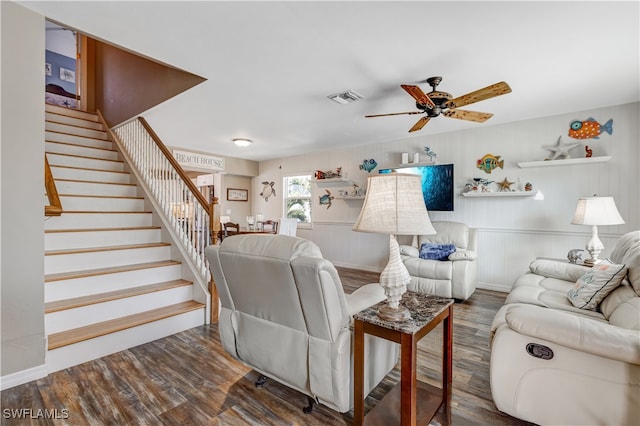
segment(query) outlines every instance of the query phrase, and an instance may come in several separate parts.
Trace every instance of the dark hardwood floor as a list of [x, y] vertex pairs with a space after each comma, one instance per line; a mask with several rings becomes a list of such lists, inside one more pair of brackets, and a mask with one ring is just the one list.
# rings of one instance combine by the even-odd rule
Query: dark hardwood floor
[[[1, 393], [2, 425], [240, 425], [352, 425], [352, 413], [341, 414], [322, 406], [315, 406], [312, 414], [306, 415], [301, 412], [307, 400], [305, 396], [271, 380], [262, 389], [253, 386], [259, 375], [227, 355], [220, 346], [217, 325], [199, 327], [51, 374], [44, 378], [6, 390]], [[454, 350], [452, 419], [453, 425], [530, 425], [498, 412], [491, 399], [489, 380], [489, 328], [494, 315], [503, 302], [505, 294], [478, 289], [468, 301], [454, 305]], [[419, 342], [419, 379], [439, 385], [442, 330], [440, 326]], [[364, 283], [377, 282], [378, 274], [338, 268], [346, 292], [350, 293]], [[365, 410], [369, 410], [400, 380], [397, 366], [367, 398]], [[22, 419], [10, 417], [22, 410]]]

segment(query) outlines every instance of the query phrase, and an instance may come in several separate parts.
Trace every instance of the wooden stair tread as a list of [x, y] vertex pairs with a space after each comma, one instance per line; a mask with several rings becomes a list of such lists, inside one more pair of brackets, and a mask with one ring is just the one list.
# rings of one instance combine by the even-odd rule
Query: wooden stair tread
[[118, 290], [97, 294], [45, 303], [45, 313], [50, 313], [111, 301], [170, 289], [180, 287], [192, 285], [192, 282], [182, 279], [174, 280], [135, 287]]
[[195, 310], [204, 308], [204, 304], [192, 300], [123, 317], [94, 324], [58, 333], [55, 333], [48, 336], [48, 351], [83, 341], [113, 333], [160, 320]]
[[45, 230], [45, 234], [50, 233], [60, 233], [83, 232], [93, 232], [116, 231], [125, 231], [148, 230], [156, 230], [162, 228], [159, 226], [143, 226], [139, 227], [125, 227], [103, 228], [84, 228], [62, 229], [55, 229]]
[[149, 211], [87, 211], [77, 210], [79, 211], [73, 210], [74, 211], [69, 210], [65, 210], [63, 214], [150, 214], [153, 212]]
[[105, 275], [138, 270], [155, 268], [168, 266], [179, 265], [181, 262], [174, 260], [165, 260], [163, 261], [149, 262], [112, 267], [102, 268], [80, 271], [76, 271], [52, 274], [45, 275], [44, 283], [72, 279], [83, 278], [93, 276]]
[[75, 254], [96, 252], [113, 251], [133, 249], [151, 248], [162, 247], [170, 246], [170, 243], [159, 242], [157, 243], [149, 243], [128, 245], [108, 246], [99, 247], [83, 248], [74, 249], [54, 250], [45, 251], [45, 256], [60, 255]]
[[[49, 123], [67, 126], [80, 129], [87, 130], [102, 132], [106, 133], [105, 129], [99, 129], [89, 126], [89, 127], [76, 124], [68, 123], [61, 121], [57, 121], [54, 119], [49, 119], [45, 118], [45, 123]], [[72, 118], [76, 120], [92, 123], [96, 123], [94, 121], [76, 117], [71, 117], [66, 115], [60, 114], [53, 112], [49, 112], [49, 114], [64, 117]]]

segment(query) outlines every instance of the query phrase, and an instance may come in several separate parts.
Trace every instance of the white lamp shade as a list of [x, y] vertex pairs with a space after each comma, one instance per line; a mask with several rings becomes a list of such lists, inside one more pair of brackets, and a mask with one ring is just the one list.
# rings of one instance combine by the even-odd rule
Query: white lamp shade
[[428, 235], [437, 234], [430, 221], [424, 200], [421, 185], [421, 179], [419, 175], [391, 173], [371, 176], [368, 179], [368, 186], [363, 206], [359, 216], [353, 227], [353, 231], [377, 233], [392, 235]]
[[617, 209], [613, 197], [595, 197], [589, 197], [579, 198], [575, 213], [571, 223], [582, 225], [616, 225], [625, 223]]

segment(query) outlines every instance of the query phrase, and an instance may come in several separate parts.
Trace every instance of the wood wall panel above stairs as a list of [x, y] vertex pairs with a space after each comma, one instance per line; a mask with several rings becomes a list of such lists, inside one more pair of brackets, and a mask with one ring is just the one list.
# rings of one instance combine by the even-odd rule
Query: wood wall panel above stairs
[[133, 181], [113, 143], [107, 140], [106, 133], [95, 115], [73, 110], [46, 105], [46, 153], [63, 207], [63, 216], [48, 219], [45, 223], [45, 320], [49, 346], [47, 368], [52, 372], [205, 323], [205, 306], [193, 299], [193, 283], [182, 278], [180, 262], [171, 258], [171, 243], [162, 239], [161, 228], [153, 225], [153, 214], [148, 210], [141, 190]]

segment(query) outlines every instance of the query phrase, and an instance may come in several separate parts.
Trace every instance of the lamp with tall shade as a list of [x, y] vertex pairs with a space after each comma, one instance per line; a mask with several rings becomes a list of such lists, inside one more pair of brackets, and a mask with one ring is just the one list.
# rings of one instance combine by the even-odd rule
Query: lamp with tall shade
[[430, 221], [423, 197], [420, 176], [408, 174], [392, 173], [372, 176], [368, 177], [368, 186], [362, 209], [356, 222], [353, 227], [353, 231], [385, 234], [390, 235], [389, 244], [390, 251], [388, 264], [380, 275], [380, 285], [384, 288], [388, 303], [379, 308], [378, 317], [388, 321], [403, 321], [409, 319], [410, 315], [407, 309], [399, 304], [401, 297], [406, 291], [406, 287], [411, 279], [409, 274], [400, 257], [399, 247], [395, 235], [428, 235], [437, 234]]
[[585, 264], [592, 265], [599, 262], [598, 256], [605, 247], [598, 237], [597, 225], [616, 225], [625, 223], [617, 209], [613, 197], [598, 197], [595, 193], [593, 197], [589, 197], [579, 198], [574, 216], [571, 223], [581, 225], [592, 225], [592, 236], [585, 248], [590, 255], [590, 259], [585, 260]]

